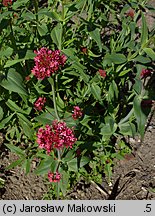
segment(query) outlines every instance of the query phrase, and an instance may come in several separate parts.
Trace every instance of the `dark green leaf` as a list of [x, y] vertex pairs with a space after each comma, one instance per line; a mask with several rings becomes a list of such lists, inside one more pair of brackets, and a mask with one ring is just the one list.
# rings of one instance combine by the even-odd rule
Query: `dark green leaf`
[[77, 172], [78, 170], [78, 165], [77, 158], [75, 158], [73, 159], [68, 162], [67, 163], [69, 171], [72, 171]]
[[0, 107], [0, 121], [2, 119], [4, 114], [3, 109], [4, 108]]
[[36, 170], [35, 172], [38, 176], [39, 175], [47, 174], [49, 170], [50, 171], [51, 170], [51, 166], [54, 160], [52, 157], [48, 156], [47, 157], [47, 158], [41, 161], [40, 165], [39, 166]]
[[82, 156], [80, 160], [80, 168], [84, 166], [89, 163], [90, 159], [89, 157], [83, 156]]
[[96, 100], [101, 101], [101, 89], [96, 83], [92, 83], [91, 86], [91, 91], [93, 95]]
[[98, 28], [94, 28], [96, 29], [92, 31], [88, 31], [91, 38], [95, 40], [100, 50], [101, 53], [102, 49], [102, 44], [100, 34], [100, 29]]
[[4, 128], [7, 123], [10, 122], [11, 118], [13, 117], [14, 113], [12, 114], [6, 118], [1, 121], [0, 124], [0, 129]]
[[69, 173], [65, 172], [67, 171], [62, 171], [61, 169], [61, 175], [62, 177], [60, 181], [60, 188], [63, 194], [63, 196], [65, 196], [67, 191], [69, 180]]
[[23, 156], [25, 156], [25, 152], [18, 147], [12, 144], [5, 144], [7, 148], [11, 149], [10, 150], [18, 155]]
[[145, 114], [144, 114], [141, 108], [141, 99], [137, 96], [135, 96], [133, 103], [134, 112], [135, 114], [138, 126], [138, 129], [140, 134], [143, 139], [144, 136], [145, 129], [145, 125], [147, 118]]
[[3, 79], [0, 83], [1, 86], [10, 91], [17, 92], [17, 93], [27, 95], [27, 92], [23, 84], [23, 80], [20, 74], [15, 71], [14, 69], [10, 69], [7, 75], [7, 79]]
[[148, 56], [154, 61], [155, 61], [155, 52], [150, 48], [145, 48], [143, 49]]
[[37, 25], [37, 29], [40, 36], [43, 36], [47, 34], [48, 30], [47, 25], [44, 23], [40, 25]]
[[58, 49], [62, 50], [61, 49], [62, 39], [62, 30], [63, 32], [62, 24], [60, 23], [58, 23], [57, 26], [54, 27], [51, 33], [51, 37], [54, 43], [57, 45]]
[[11, 163], [10, 165], [5, 168], [5, 169], [9, 170], [19, 165], [23, 165], [22, 164], [24, 160], [24, 158], [21, 158]]
[[9, 99], [8, 100], [6, 103], [6, 104], [11, 110], [19, 112], [25, 114], [29, 114], [29, 111], [28, 110], [26, 111], [22, 109], [13, 101]]
[[144, 16], [143, 12], [141, 12], [142, 18], [142, 27], [141, 38], [141, 42], [142, 46], [144, 46], [148, 40], [148, 30], [145, 16]]

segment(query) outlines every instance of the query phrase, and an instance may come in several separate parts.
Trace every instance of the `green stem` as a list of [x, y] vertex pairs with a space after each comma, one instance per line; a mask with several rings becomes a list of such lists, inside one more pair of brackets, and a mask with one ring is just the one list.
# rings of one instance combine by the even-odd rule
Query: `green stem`
[[34, 5], [36, 16], [36, 20], [38, 23], [38, 0], [34, 0]]
[[59, 122], [60, 118], [58, 114], [56, 101], [55, 92], [54, 81], [52, 77], [49, 77], [48, 80], [51, 85], [52, 89], [53, 101], [55, 114], [57, 119], [58, 119]]
[[[60, 182], [57, 182], [57, 199], [59, 200], [60, 186]], [[58, 155], [58, 159], [59, 163], [57, 169], [58, 169], [61, 159], [61, 152], [59, 151], [62, 151], [58, 149], [57, 151]]]
[[11, 18], [9, 23], [10, 25], [11, 34], [11, 38], [12, 44], [17, 54], [18, 51], [15, 38], [14, 35], [13, 29], [12, 26], [12, 18]]
[[64, 14], [64, 4], [63, 0], [61, 1], [62, 7], [62, 20], [64, 23], [64, 17], [65, 19]]

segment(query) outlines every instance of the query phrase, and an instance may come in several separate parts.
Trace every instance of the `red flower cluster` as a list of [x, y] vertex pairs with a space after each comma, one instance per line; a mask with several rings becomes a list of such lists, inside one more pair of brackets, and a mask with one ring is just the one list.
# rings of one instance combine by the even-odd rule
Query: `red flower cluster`
[[76, 151], [76, 157], [80, 157], [81, 155], [81, 150], [78, 148]]
[[9, 7], [7, 6], [12, 5], [12, 0], [3, 0], [2, 5], [3, 3], [3, 6]]
[[141, 74], [140, 73], [141, 78], [145, 78], [151, 75], [151, 70], [146, 69], [142, 69]]
[[132, 17], [130, 18], [134, 18], [134, 12], [136, 12], [132, 9], [129, 9], [127, 13], [126, 14], [126, 15]]
[[50, 182], [60, 182], [61, 177], [60, 173], [56, 172], [54, 172], [56, 173], [48, 172], [48, 178]]
[[83, 114], [79, 106], [75, 106], [72, 108], [74, 108], [73, 112], [74, 112], [72, 115], [73, 119], [75, 120], [83, 116], [81, 115]]
[[88, 51], [87, 47], [81, 47], [80, 49], [82, 53], [85, 53], [83, 54], [87, 55]]
[[46, 102], [46, 98], [44, 97], [39, 97], [34, 104], [35, 109], [39, 111], [41, 111], [43, 109], [44, 105]]
[[30, 80], [30, 76], [29, 75], [25, 77], [25, 80], [28, 81]]
[[98, 70], [98, 71], [100, 75], [101, 76], [105, 78], [106, 76], [106, 71], [101, 69]]
[[32, 72], [37, 78], [42, 80], [46, 77], [50, 77], [52, 73], [56, 72], [59, 68], [60, 66], [64, 66], [65, 63], [67, 59], [65, 55], [60, 55], [60, 50], [56, 50], [54, 51], [47, 49], [49, 48], [42, 47], [40, 50], [36, 51], [33, 52], [38, 55], [34, 58], [35, 64], [34, 69], [33, 67]]
[[45, 148], [48, 154], [55, 148], [57, 149], [61, 149], [64, 147], [68, 148], [68, 147], [72, 148], [72, 146], [76, 141], [77, 140], [75, 137], [72, 129], [67, 127], [65, 122], [59, 122], [56, 120], [54, 120], [52, 126], [47, 125], [46, 124], [45, 129], [41, 128], [38, 130], [37, 137], [37, 142], [40, 148]]
[[143, 107], [151, 107], [153, 105], [154, 101], [152, 100], [142, 100], [141, 105]]

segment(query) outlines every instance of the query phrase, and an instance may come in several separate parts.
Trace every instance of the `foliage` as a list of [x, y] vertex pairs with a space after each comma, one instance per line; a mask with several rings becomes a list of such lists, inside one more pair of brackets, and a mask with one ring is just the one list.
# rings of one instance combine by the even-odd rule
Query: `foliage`
[[[154, 30], [148, 30], [145, 14], [147, 8], [153, 12], [155, 9], [147, 5], [147, 1], [139, 0], [122, 1], [118, 0], [103, 1], [99, 0], [64, 0], [60, 1], [56, 0], [41, 1], [17, 0], [5, 7], [1, 2], [0, 28], [0, 129], [6, 133], [7, 147], [18, 155], [19, 159], [7, 168], [11, 168], [21, 164], [28, 174], [30, 170], [31, 161], [38, 159], [39, 163], [35, 173], [47, 176], [48, 172], [54, 173], [58, 171], [61, 175], [60, 182], [51, 184], [59, 196], [60, 191], [64, 197], [67, 191], [71, 186], [73, 178], [78, 179], [83, 176], [101, 183], [104, 173], [110, 180], [114, 158], [122, 159], [125, 154], [132, 151], [121, 138], [128, 136], [133, 137], [139, 133], [143, 139], [145, 129], [145, 125], [150, 106], [155, 98], [153, 92], [149, 91], [149, 84], [147, 75], [152, 76], [155, 57], [154, 47], [155, 43]], [[73, 128], [77, 140], [72, 148], [54, 149], [47, 155], [45, 149], [39, 147], [36, 139], [39, 128], [51, 124], [56, 119], [65, 121], [68, 128]], [[51, 50], [61, 50], [61, 54], [67, 57], [67, 61], [48, 78], [41, 80], [37, 79], [32, 72], [37, 54], [34, 50], [40, 50], [43, 46]], [[34, 104], [39, 97], [46, 98], [45, 107], [41, 110], [34, 109]], [[76, 119], [73, 115], [73, 111], [77, 114], [78, 110], [75, 111], [75, 107], [79, 107], [82, 113]], [[152, 101], [147, 103], [148, 99]]]

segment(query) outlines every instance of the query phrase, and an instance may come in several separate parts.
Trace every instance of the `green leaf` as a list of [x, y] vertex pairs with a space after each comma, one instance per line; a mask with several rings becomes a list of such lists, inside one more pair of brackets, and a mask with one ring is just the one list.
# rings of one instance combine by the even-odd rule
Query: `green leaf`
[[48, 113], [45, 112], [40, 115], [36, 117], [35, 116], [35, 120], [39, 122], [39, 123], [46, 124], [51, 124], [51, 123], [56, 117], [55, 118], [54, 108], [53, 111], [50, 111], [51, 113], [52, 114]]
[[91, 86], [91, 92], [96, 100], [101, 101], [101, 89], [96, 83], [92, 83]]
[[0, 107], [0, 121], [3, 117], [4, 113], [2, 107]]
[[102, 55], [98, 55], [94, 54], [91, 50], [88, 50], [88, 54], [89, 56], [97, 58], [101, 56]]
[[114, 53], [109, 56], [109, 57], [111, 61], [115, 64], [121, 64], [127, 61], [126, 57], [124, 56], [126, 55]]
[[12, 144], [5, 144], [7, 148], [11, 149], [10, 150], [18, 155], [23, 156], [25, 156], [25, 152], [18, 147]]
[[75, 151], [74, 150], [70, 150], [69, 148], [69, 150], [62, 160], [64, 161], [62, 162], [67, 162], [73, 159]]
[[18, 106], [15, 102], [9, 99], [8, 100], [6, 103], [6, 104], [11, 110], [19, 112], [25, 114], [29, 114], [29, 113], [28, 109], [27, 111], [25, 111]]
[[119, 125], [120, 133], [124, 135], [125, 137], [127, 135], [133, 137], [135, 135], [136, 131], [135, 125], [129, 122], [127, 122]]
[[142, 28], [141, 37], [141, 41], [142, 47], [147, 43], [148, 39], [148, 31], [146, 19], [143, 13], [144, 12], [141, 12], [142, 18]]
[[68, 162], [67, 163], [69, 171], [72, 171], [77, 172], [78, 170], [78, 163], [77, 158], [75, 158], [73, 159]]
[[64, 101], [62, 100], [58, 92], [56, 99], [56, 102], [58, 106], [62, 109], [64, 109], [65, 105]]
[[48, 30], [47, 25], [44, 23], [40, 25], [37, 25], [37, 29], [40, 36], [43, 36], [47, 34]]
[[23, 114], [19, 113], [17, 113], [17, 116], [30, 126], [32, 126], [32, 124]]
[[4, 128], [7, 123], [10, 122], [11, 118], [13, 117], [14, 113], [12, 114], [6, 118], [1, 121], [0, 124], [0, 129]]
[[27, 50], [25, 57], [20, 59], [8, 60], [5, 65], [4, 68], [7, 68], [12, 66], [18, 63], [22, 62], [26, 60], [32, 59], [36, 56], [35, 52], [34, 54], [32, 50]]
[[41, 14], [53, 19], [53, 20], [58, 21], [60, 20], [60, 18], [59, 14], [55, 12], [51, 12], [43, 10], [40, 10], [38, 13], [38, 15], [42, 15]]
[[4, 68], [10, 67], [18, 63], [23, 61], [24, 59], [23, 57], [22, 59], [8, 60], [5, 65]]
[[61, 23], [58, 23], [57, 26], [54, 27], [51, 33], [51, 37], [54, 43], [57, 45], [58, 49], [62, 50], [61, 49], [62, 39], [62, 34], [63, 30], [62, 25]]
[[108, 100], [111, 101], [112, 101], [116, 98], [117, 100], [118, 96], [118, 89], [116, 84], [114, 80], [113, 80], [109, 87], [108, 96]]
[[147, 118], [145, 114], [143, 112], [141, 108], [141, 98], [140, 100], [139, 96], [135, 96], [133, 103], [134, 112], [137, 122], [138, 126], [138, 130], [142, 138], [144, 137], [145, 127], [146, 122]]
[[60, 185], [60, 189], [62, 192], [64, 197], [66, 194], [69, 182], [69, 173], [68, 173], [65, 171], [60, 170], [62, 171], [60, 171], [62, 178], [61, 176]]
[[143, 49], [148, 56], [154, 61], [155, 61], [155, 52], [150, 48], [145, 48]]
[[26, 54], [24, 58], [25, 60], [34, 59], [34, 58], [36, 55], [33, 50], [27, 50]]
[[127, 115], [127, 116], [120, 120], [119, 124], [123, 124], [124, 122], [128, 121], [131, 116], [133, 115], [134, 111], [133, 107], [128, 114]]
[[25, 167], [26, 175], [30, 172], [31, 164], [31, 159], [26, 159], [25, 162]]
[[125, 75], [131, 71], [131, 69], [126, 69], [128, 70], [124, 70], [120, 72], [119, 77], [121, 77]]
[[80, 168], [84, 166], [89, 163], [90, 159], [89, 157], [83, 156], [82, 156], [80, 160]]
[[11, 163], [11, 164], [4, 169], [9, 170], [17, 166], [22, 164], [24, 160], [24, 158], [21, 158]]
[[0, 51], [0, 58], [3, 58], [4, 56], [8, 58], [9, 57], [12, 55], [13, 51], [14, 50], [10, 47], [8, 47], [4, 50]]
[[76, 54], [76, 50], [71, 48], [69, 49], [63, 49], [62, 52], [63, 53], [68, 57], [68, 61], [72, 64], [72, 70], [77, 69], [78, 72], [80, 73], [81, 77], [86, 84], [88, 84], [89, 80], [89, 76], [85, 73], [86, 67], [81, 64], [79, 58], [77, 58]]
[[150, 58], [145, 57], [140, 55], [137, 56], [137, 57], [133, 59], [133, 61], [143, 63], [141, 64], [145, 64], [151, 62]]
[[23, 12], [21, 15], [21, 16], [25, 21], [29, 20], [27, 21], [31, 21], [35, 20], [35, 14], [33, 14], [33, 13], [29, 11], [30, 12]]
[[86, 84], [88, 84], [89, 80], [89, 76], [85, 73], [86, 67], [83, 66], [80, 62], [79, 58], [77, 58], [76, 54], [76, 50], [71, 48], [72, 49], [63, 49], [62, 52], [63, 53], [67, 56], [69, 61], [72, 65], [72, 68], [73, 70], [76, 69], [80, 72], [81, 77]]
[[103, 124], [101, 130], [100, 134], [107, 136], [108, 135], [109, 136], [110, 134], [110, 136], [115, 133], [115, 132], [117, 128], [117, 124], [115, 122], [112, 128], [111, 129], [111, 125], [106, 123], [107, 124]]
[[135, 78], [135, 84], [133, 86], [134, 91], [139, 95], [142, 93], [142, 86], [143, 86], [142, 82], [140, 78]]
[[55, 172], [56, 172], [58, 165], [58, 160], [53, 160], [52, 165], [51, 163], [50, 171], [54, 173]]
[[23, 6], [25, 6], [26, 2], [27, 4], [29, 0], [22, 0], [14, 2], [12, 6], [13, 10], [15, 10], [20, 7]]
[[38, 168], [36, 169], [35, 174], [39, 175], [43, 175], [49, 173], [47, 172], [51, 170], [51, 166], [53, 162], [54, 161], [52, 157], [48, 156], [47, 157], [47, 158], [41, 161], [41, 162]]
[[76, 68], [80, 73], [81, 77], [86, 84], [88, 84], [89, 80], [89, 76], [86, 74], [84, 70], [86, 69], [83, 65], [78, 62], [74, 62], [72, 66], [74, 67], [72, 68]]
[[107, 163], [109, 164], [105, 164], [104, 169], [104, 171], [106, 175], [108, 178], [108, 182], [109, 184], [111, 179], [112, 173], [112, 168], [111, 164]]
[[33, 131], [32, 127], [28, 126], [30, 125], [26, 123], [28, 122], [23, 121], [22, 118], [19, 117], [19, 115], [18, 115], [19, 119], [19, 123], [23, 129], [24, 134], [30, 139], [32, 140], [34, 135], [34, 129]]
[[100, 52], [102, 51], [102, 44], [100, 34], [100, 29], [98, 28], [94, 28], [96, 29], [92, 31], [88, 31], [89, 34], [91, 38], [95, 40], [99, 48]]
[[23, 80], [20, 74], [15, 71], [15, 70], [11, 68], [10, 70], [9, 68], [9, 71], [7, 75], [7, 79], [3, 79], [0, 83], [1, 86], [10, 91], [17, 92], [17, 93], [27, 95], [27, 92], [23, 84]]

